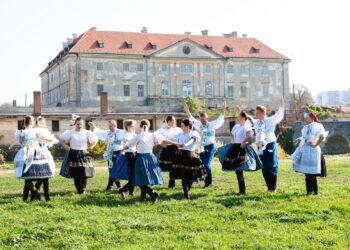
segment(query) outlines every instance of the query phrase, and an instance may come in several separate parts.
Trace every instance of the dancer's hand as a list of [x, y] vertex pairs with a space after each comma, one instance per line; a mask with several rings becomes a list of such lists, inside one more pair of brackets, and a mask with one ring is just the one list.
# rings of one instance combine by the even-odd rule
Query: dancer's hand
[[95, 125], [93, 122], [88, 122], [89, 127], [93, 130], [94, 130], [96, 126]]
[[245, 143], [241, 143], [240, 146], [243, 150], [246, 146], [246, 144]]

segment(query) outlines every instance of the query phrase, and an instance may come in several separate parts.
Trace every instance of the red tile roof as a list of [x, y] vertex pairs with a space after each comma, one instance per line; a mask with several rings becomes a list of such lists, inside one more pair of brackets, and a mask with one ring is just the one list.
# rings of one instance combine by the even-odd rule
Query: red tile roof
[[[225, 57], [243, 57], [288, 59], [288, 58], [270, 48], [258, 40], [254, 38], [233, 37], [213, 36], [174, 34], [165, 34], [145, 33], [110, 31], [103, 31], [89, 30], [83, 34], [69, 52], [76, 53], [107, 53], [120, 54], [143, 55], [149, 55], [157, 51], [165, 48], [183, 39], [189, 39], [203, 46], [212, 47], [213, 51]], [[104, 43], [104, 48], [98, 48], [97, 40]], [[252, 53], [252, 48], [260, 49], [259, 53]], [[151, 49], [148, 44], [157, 45], [157, 49]], [[126, 46], [126, 42], [132, 44], [132, 48], [128, 49]], [[233, 48], [233, 52], [228, 52], [227, 47]]]
[[[111, 31], [98, 31], [92, 28], [78, 37], [70, 44], [69, 49], [65, 51], [63, 50], [58, 54], [57, 58], [65, 52], [72, 53], [92, 53], [136, 55], [150, 55], [156, 52], [174, 44], [182, 40], [187, 39], [191, 40], [205, 47], [213, 49], [212, 51], [224, 57], [243, 58], [285, 59], [289, 60], [288, 58], [270, 48], [255, 38], [235, 37], [213, 36], [178, 34], [166, 34], [146, 33]], [[103, 48], [99, 48], [97, 41], [104, 44]], [[127, 48], [127, 43], [132, 44], [132, 48]], [[49, 64], [48, 68], [56, 61], [52, 60]], [[149, 45], [156, 45], [156, 49]], [[233, 48], [232, 52], [227, 48]], [[258, 50], [258, 53], [253, 53]]]

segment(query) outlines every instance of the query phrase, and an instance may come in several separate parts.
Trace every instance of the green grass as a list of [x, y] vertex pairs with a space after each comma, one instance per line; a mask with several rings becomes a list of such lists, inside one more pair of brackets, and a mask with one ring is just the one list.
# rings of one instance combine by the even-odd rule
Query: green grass
[[50, 181], [52, 202], [44, 202], [22, 203], [21, 198], [23, 180], [16, 180], [12, 174], [0, 174], [0, 249], [22, 248], [41, 249], [166, 249], [238, 249], [246, 248], [261, 249], [350, 249], [350, 160], [328, 160], [328, 177], [319, 180], [320, 192], [319, 196], [305, 196], [304, 179], [303, 175], [289, 171], [289, 161], [281, 162], [279, 174], [279, 191], [275, 194], [266, 192], [261, 172], [245, 173], [248, 194], [244, 197], [233, 195], [238, 190], [234, 173], [222, 173], [218, 165], [215, 166], [214, 176], [215, 188], [202, 190], [197, 184], [191, 191], [192, 200], [188, 201], [182, 199], [182, 191], [177, 180], [177, 190], [168, 190], [165, 186], [155, 188], [161, 193], [161, 199], [158, 204], [140, 203], [138, 188], [135, 197], [128, 197], [123, 201], [113, 192], [107, 194], [104, 190], [107, 180], [107, 171], [97, 171], [97, 177], [88, 180], [88, 193], [82, 196], [75, 195], [72, 181], [58, 176]]

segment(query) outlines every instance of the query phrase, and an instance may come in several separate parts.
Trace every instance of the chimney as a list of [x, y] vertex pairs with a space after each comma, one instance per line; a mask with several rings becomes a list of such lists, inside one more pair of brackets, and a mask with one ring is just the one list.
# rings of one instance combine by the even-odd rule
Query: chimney
[[63, 43], [63, 49], [67, 47], [68, 46], [67, 42], [63, 42], [62, 45]]
[[233, 35], [229, 34], [223, 34], [224, 37], [227, 38], [231, 37]]
[[18, 107], [17, 106], [16, 100], [13, 100], [12, 103], [12, 107], [14, 108]]
[[186, 32], [183, 34], [187, 35], [191, 35], [191, 32]]
[[77, 37], [77, 34], [75, 32], [73, 35], [72, 33], [72, 35], [74, 41]]
[[202, 30], [201, 32], [203, 36], [208, 36], [208, 30]]
[[103, 116], [104, 115], [108, 113], [108, 93], [106, 92], [101, 92], [100, 95], [100, 112]]
[[34, 91], [33, 94], [33, 98], [34, 106], [33, 115], [41, 115], [41, 92], [39, 91]]
[[238, 36], [238, 32], [237, 31], [233, 31], [232, 33], [231, 31], [231, 36], [233, 37], [237, 37]]
[[242, 34], [243, 39], [244, 38], [247, 38], [247, 34]]
[[70, 45], [72, 43], [73, 39], [71, 38], [67, 38], [67, 45]]
[[141, 33], [147, 33], [148, 32], [147, 27], [142, 27]]

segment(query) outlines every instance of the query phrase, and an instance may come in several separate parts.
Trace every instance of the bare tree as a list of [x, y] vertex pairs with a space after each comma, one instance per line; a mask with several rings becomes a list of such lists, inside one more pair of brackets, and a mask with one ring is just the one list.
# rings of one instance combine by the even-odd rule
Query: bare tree
[[313, 105], [315, 101], [310, 90], [305, 86], [300, 84], [293, 84], [292, 89], [290, 96], [290, 110], [294, 111], [296, 118], [296, 119], [300, 119], [302, 115], [302, 111], [304, 107], [309, 105]]

